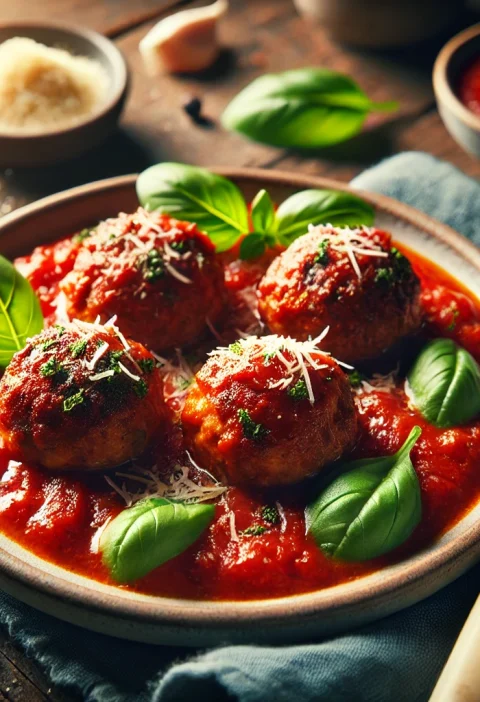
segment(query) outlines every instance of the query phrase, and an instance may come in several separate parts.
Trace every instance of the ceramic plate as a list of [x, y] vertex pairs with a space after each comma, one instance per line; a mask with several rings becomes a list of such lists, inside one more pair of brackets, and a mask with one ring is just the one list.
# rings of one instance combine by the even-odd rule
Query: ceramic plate
[[[160, 644], [207, 645], [222, 642], [291, 642], [342, 631], [396, 612], [432, 594], [452, 581], [474, 564], [480, 556], [480, 508], [479, 504], [430, 547], [399, 563], [351, 582], [313, 593], [262, 601], [234, 602], [203, 602], [148, 596], [101, 584], [48, 563], [0, 535], [0, 586], [12, 595], [43, 611], [86, 628], [129, 639]], [[34, 246], [75, 232], [97, 220], [136, 209], [135, 176], [126, 176], [97, 182], [44, 199], [0, 219], [0, 252], [10, 258], [30, 251]], [[469, 287], [476, 296], [480, 298], [480, 252], [456, 232], [413, 209], [386, 197], [363, 193], [364, 198], [376, 207], [376, 226], [392, 231], [395, 239], [439, 264]], [[349, 191], [349, 186], [332, 181], [269, 171], [224, 169], [219, 172], [234, 180], [249, 199], [261, 188], [266, 186], [275, 201], [281, 201], [296, 190], [308, 188], [334, 188]]]

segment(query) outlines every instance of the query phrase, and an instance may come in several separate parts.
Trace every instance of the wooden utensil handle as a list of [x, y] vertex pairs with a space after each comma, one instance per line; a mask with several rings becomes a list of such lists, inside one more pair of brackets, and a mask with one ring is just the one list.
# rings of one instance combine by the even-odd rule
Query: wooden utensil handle
[[474, 605], [466, 622], [449, 657], [435, 688], [429, 702], [480, 702], [480, 596]]

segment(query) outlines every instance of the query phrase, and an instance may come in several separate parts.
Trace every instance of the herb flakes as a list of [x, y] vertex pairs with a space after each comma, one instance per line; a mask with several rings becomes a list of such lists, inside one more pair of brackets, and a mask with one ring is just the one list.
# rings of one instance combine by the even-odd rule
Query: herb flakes
[[304, 379], [302, 378], [292, 387], [288, 388], [287, 393], [289, 397], [295, 401], [300, 401], [308, 398], [308, 392], [306, 384]]
[[238, 411], [238, 416], [245, 438], [256, 441], [261, 441], [270, 431], [261, 424], [254, 422], [247, 410], [240, 408]]

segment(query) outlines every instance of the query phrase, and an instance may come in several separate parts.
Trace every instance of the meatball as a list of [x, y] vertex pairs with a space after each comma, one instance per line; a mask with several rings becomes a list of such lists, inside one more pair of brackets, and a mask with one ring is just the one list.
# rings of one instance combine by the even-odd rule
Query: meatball
[[313, 342], [298, 343], [292, 339], [274, 335], [262, 338], [250, 337], [214, 351], [197, 374], [188, 394], [182, 417], [186, 445], [197, 462], [227, 484], [251, 486], [272, 486], [297, 482], [320, 471], [324, 465], [337, 459], [354, 444], [356, 432], [356, 413], [348, 379], [334, 359], [319, 351]]
[[0, 433], [8, 450], [15, 459], [39, 464], [52, 471], [73, 469], [98, 470], [119, 465], [141, 455], [155, 436], [166, 429], [170, 417], [164, 402], [162, 378], [151, 354], [140, 344], [125, 339], [114, 326], [105, 327], [79, 322], [60, 327], [52, 327], [29, 340], [26, 347], [15, 354], [0, 383]]
[[259, 307], [260, 315], [271, 331], [292, 336], [300, 340], [317, 337], [327, 326], [330, 330], [322, 347], [338, 359], [353, 363], [375, 357], [406, 335], [417, 330], [421, 323], [420, 284], [407, 258], [392, 246], [391, 234], [375, 229], [336, 229], [329, 226], [311, 227], [307, 234], [294, 241], [291, 246], [273, 261], [258, 287]]
[[103, 323], [116, 314], [119, 326], [126, 335], [157, 351], [192, 343], [201, 335], [209, 322], [214, 323], [221, 314], [224, 303], [224, 284], [223, 269], [216, 257], [212, 242], [191, 223], [182, 222], [157, 213], [149, 213], [141, 208], [132, 215], [120, 214], [117, 218], [104, 221], [84, 239], [72, 270], [59, 285], [66, 298], [66, 312], [69, 317], [92, 322], [99, 316]]

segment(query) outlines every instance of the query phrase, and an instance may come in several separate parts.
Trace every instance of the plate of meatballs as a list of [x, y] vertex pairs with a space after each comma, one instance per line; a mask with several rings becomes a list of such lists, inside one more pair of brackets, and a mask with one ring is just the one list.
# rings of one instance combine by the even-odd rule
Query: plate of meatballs
[[[0, 586], [33, 606], [90, 629], [140, 641], [194, 645], [225, 641], [293, 641], [343, 630], [388, 615], [435, 592], [473, 565], [480, 554], [480, 253], [453, 230], [400, 203], [327, 180], [245, 169], [219, 172], [245, 201], [249, 228], [231, 245], [220, 245], [208, 223], [141, 199], [136, 176], [113, 178], [49, 197], [1, 219], [0, 250], [9, 285], [0, 285]], [[315, 216], [289, 242], [266, 232], [261, 248], [245, 256], [244, 238], [258, 235], [251, 203], [257, 190], [266, 188], [279, 215], [282, 202], [298, 191], [340, 193], [360, 197], [373, 214], [368, 222], [337, 224]]]

